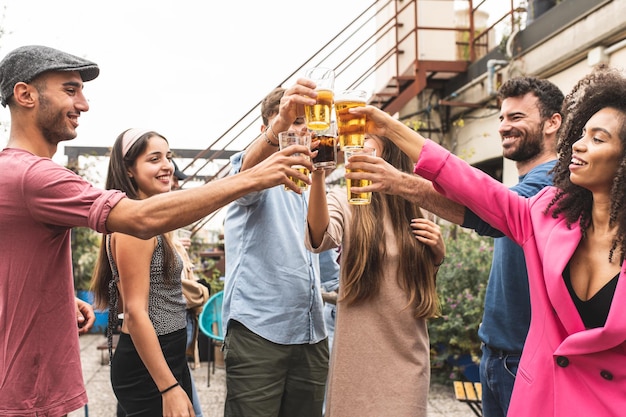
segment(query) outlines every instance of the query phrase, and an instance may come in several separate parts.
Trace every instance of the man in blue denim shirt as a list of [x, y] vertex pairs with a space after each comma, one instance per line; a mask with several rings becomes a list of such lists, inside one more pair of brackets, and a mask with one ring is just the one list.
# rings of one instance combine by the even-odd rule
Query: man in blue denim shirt
[[[225, 417], [238, 416], [321, 416], [328, 366], [328, 350], [326, 329], [324, 324], [318, 256], [306, 250], [304, 246], [308, 193], [300, 195], [280, 186], [249, 194], [229, 204], [225, 220], [225, 246], [226, 266], [223, 317], [226, 333], [224, 345], [227, 385], [227, 397], [225, 403]], [[305, 129], [302, 104], [313, 104], [301, 89], [311, 87], [300, 83], [287, 90], [280, 88], [273, 90], [262, 102], [263, 131], [249, 149], [232, 157], [232, 175], [242, 171], [263, 160], [278, 150], [278, 132]]]
[[[480, 376], [483, 394], [482, 405], [484, 417], [506, 417], [519, 361], [530, 323], [530, 301], [526, 265], [522, 249], [498, 231], [492, 228], [467, 209], [462, 226], [474, 229], [480, 234], [495, 237], [493, 259], [485, 299], [483, 318], [478, 334], [483, 343], [480, 367]], [[556, 163], [556, 136], [561, 124], [561, 110], [563, 95], [557, 86], [548, 81], [529, 77], [509, 79], [500, 89], [498, 95], [502, 102], [499, 132], [502, 138], [503, 154], [506, 158], [516, 161], [520, 183], [510, 188], [520, 195], [527, 197], [533, 196], [546, 186], [552, 185], [552, 177], [549, 173]]]
[[[482, 409], [484, 417], [506, 417], [519, 361], [530, 323], [530, 303], [526, 265], [522, 249], [464, 207], [447, 199], [435, 191], [430, 182], [417, 176], [398, 172], [383, 162], [377, 161], [378, 169], [373, 167], [364, 170], [377, 173], [371, 186], [365, 187], [361, 191], [372, 191], [398, 195], [449, 221], [475, 230], [480, 234], [495, 237], [493, 259], [486, 293], [483, 320], [479, 329], [479, 337], [483, 343], [480, 367], [480, 376], [482, 388]], [[552, 82], [531, 77], [518, 77], [509, 80], [499, 89], [498, 98], [502, 100], [499, 133], [502, 140], [503, 156], [516, 162], [520, 182], [511, 189], [524, 196], [532, 196], [553, 182], [549, 172], [556, 162], [556, 137], [561, 124], [561, 108], [564, 94]]]

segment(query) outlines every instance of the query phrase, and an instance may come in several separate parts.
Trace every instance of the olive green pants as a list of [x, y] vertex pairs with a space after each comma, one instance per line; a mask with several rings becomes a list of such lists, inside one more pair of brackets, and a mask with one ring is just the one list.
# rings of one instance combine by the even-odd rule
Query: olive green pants
[[224, 357], [226, 369], [226, 380], [227, 392], [224, 417], [320, 417], [322, 413], [329, 356], [327, 339], [315, 344], [282, 345], [273, 343], [253, 333], [240, 323], [231, 321], [228, 328], [224, 343]]

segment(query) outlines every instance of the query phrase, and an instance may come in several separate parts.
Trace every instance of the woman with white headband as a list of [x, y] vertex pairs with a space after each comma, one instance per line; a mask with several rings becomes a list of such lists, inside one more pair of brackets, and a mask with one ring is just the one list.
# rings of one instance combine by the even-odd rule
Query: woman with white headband
[[[114, 233], [103, 237], [92, 286], [96, 307], [109, 309], [109, 325], [107, 331], [110, 348], [113, 328], [117, 325], [117, 312], [124, 312], [124, 317], [120, 337], [111, 364], [111, 381], [115, 395], [127, 416], [193, 415], [191, 379], [186, 359], [186, 306], [181, 287], [182, 262], [168, 233], [145, 240], [120, 233]], [[145, 199], [171, 190], [173, 169], [172, 156], [167, 140], [156, 132], [142, 129], [129, 129], [119, 136], [113, 147], [106, 182], [106, 188], [123, 190], [130, 199]]]

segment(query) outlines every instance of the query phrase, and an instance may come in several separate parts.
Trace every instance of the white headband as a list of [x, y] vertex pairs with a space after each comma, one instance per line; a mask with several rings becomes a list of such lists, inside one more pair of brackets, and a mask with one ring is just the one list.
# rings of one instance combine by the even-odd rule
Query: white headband
[[147, 133], [152, 131], [151, 130], [138, 128], [131, 128], [125, 132], [122, 138], [122, 156], [126, 156], [126, 155], [129, 150], [135, 143], [138, 139]]

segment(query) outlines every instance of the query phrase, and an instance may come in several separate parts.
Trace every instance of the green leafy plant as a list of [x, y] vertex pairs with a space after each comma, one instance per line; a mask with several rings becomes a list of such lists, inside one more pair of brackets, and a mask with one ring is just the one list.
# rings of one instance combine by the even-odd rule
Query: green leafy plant
[[220, 234], [217, 244], [208, 244], [197, 238], [196, 235], [192, 235], [192, 243], [189, 252], [192, 261], [196, 267], [194, 271], [196, 278], [209, 288], [212, 295], [224, 289], [224, 281], [223, 277], [224, 273], [218, 266], [218, 262], [215, 258], [207, 256], [202, 256], [203, 253], [207, 254], [214, 251], [223, 253], [224, 243], [224, 235]]
[[211, 294], [214, 294], [224, 289], [224, 285], [223, 274], [216, 266], [217, 262], [213, 259], [206, 259], [203, 264], [202, 271], [203, 279], [210, 286]]
[[[71, 248], [75, 291], [85, 291], [89, 289], [93, 270], [97, 261], [101, 239], [101, 235], [91, 229], [82, 227], [77, 227], [72, 229]], [[83, 166], [77, 165], [68, 166], [68, 168], [92, 183], [99, 177], [97, 167], [99, 159], [90, 159]]]
[[479, 236], [475, 233], [456, 226], [443, 227], [447, 250], [445, 263], [440, 268], [437, 278], [437, 289], [441, 303], [441, 316], [429, 321], [429, 329], [433, 369], [441, 369], [446, 374], [459, 372], [450, 363], [450, 358], [456, 358], [470, 354], [475, 363], [480, 356], [480, 341], [477, 334], [483, 313], [485, 292], [493, 254], [493, 239]]
[[74, 287], [76, 291], [85, 290], [89, 289], [92, 273], [98, 257], [100, 242], [100, 235], [89, 228], [77, 227], [72, 230], [72, 238], [71, 242], [73, 271], [74, 279]]

